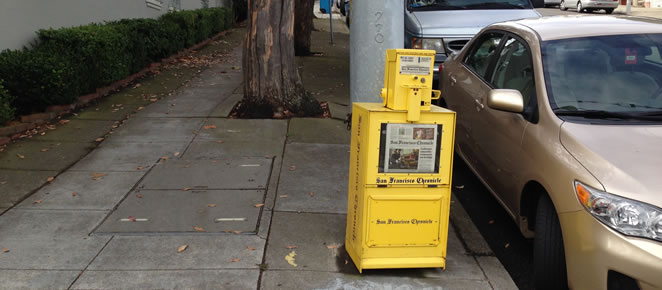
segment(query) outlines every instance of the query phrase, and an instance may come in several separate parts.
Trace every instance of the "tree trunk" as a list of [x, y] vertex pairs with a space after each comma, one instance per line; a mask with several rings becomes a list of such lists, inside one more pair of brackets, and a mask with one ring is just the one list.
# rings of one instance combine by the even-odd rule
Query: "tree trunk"
[[319, 102], [304, 90], [294, 57], [294, 0], [248, 0], [249, 16], [247, 34], [243, 57], [244, 97], [236, 110], [238, 117], [249, 118], [276, 118], [293, 115], [300, 116], [318, 116], [323, 113]]
[[313, 14], [314, 0], [296, 0], [295, 9], [295, 27], [294, 40], [295, 54], [298, 56], [303, 56], [310, 55], [311, 38]]

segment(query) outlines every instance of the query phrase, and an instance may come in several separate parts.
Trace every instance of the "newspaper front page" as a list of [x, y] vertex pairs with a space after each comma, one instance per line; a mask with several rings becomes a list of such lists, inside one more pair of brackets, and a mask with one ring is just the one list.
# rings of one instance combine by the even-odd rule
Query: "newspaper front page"
[[413, 124], [387, 124], [384, 157], [385, 162], [384, 172], [401, 173], [431, 173], [435, 172], [435, 163], [437, 151], [437, 138], [439, 138], [437, 130], [437, 125]]

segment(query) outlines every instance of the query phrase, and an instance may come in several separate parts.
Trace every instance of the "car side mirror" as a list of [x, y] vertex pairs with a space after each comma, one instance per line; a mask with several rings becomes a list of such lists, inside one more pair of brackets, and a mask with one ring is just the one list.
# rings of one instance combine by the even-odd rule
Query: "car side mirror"
[[544, 0], [531, 0], [532, 4], [534, 8], [543, 8], [545, 7]]
[[493, 89], [488, 93], [487, 100], [487, 106], [493, 109], [507, 112], [518, 113], [522, 113], [524, 109], [524, 102], [523, 97], [518, 90], [508, 89]]

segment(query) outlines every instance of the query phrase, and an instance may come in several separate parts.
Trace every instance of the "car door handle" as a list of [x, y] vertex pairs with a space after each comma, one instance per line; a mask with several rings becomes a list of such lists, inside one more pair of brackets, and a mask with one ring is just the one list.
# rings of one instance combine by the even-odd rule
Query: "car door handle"
[[455, 85], [457, 81], [455, 77], [451, 75], [450, 77], [450, 81], [451, 85]]
[[477, 107], [475, 108], [478, 110], [484, 109], [484, 105], [482, 103], [479, 99], [474, 99]]

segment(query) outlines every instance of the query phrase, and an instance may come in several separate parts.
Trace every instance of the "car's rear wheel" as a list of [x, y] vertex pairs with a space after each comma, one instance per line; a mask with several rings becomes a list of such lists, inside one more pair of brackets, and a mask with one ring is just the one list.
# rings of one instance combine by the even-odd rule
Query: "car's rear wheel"
[[560, 10], [563, 11], [567, 11], [568, 9], [565, 5], [565, 4], [564, 0], [562, 0], [559, 5]]
[[559, 219], [553, 204], [550, 198], [543, 192], [539, 198], [536, 215], [535, 226], [534, 253], [534, 274], [536, 289], [567, 289], [567, 276], [563, 240]]
[[577, 4], [577, 11], [578, 13], [582, 13], [584, 9], [583, 8], [581, 1], [580, 0]]
[[608, 9], [605, 9], [606, 14], [613, 14], [611, 13], [615, 10], [612, 8]]

